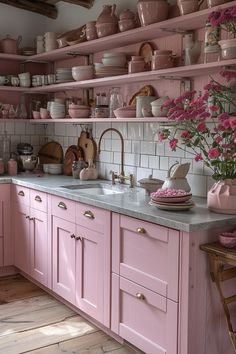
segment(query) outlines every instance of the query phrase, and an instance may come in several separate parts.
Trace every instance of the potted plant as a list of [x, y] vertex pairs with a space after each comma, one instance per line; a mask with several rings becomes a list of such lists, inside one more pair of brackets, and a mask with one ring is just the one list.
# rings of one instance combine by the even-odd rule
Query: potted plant
[[209, 15], [208, 20], [212, 27], [220, 27], [220, 28], [228, 33], [229, 39], [219, 40], [219, 44], [221, 48], [222, 58], [225, 59], [231, 59], [236, 58], [236, 6], [235, 6], [222, 10], [214, 11]]
[[[210, 210], [221, 213], [236, 214], [236, 117], [230, 115], [223, 110], [222, 99], [227, 100], [235, 106], [235, 103], [226, 92], [231, 93], [233, 88], [222, 85], [213, 80], [204, 87], [204, 93], [196, 98], [196, 91], [190, 91], [186, 92], [177, 98], [169, 101], [163, 104], [163, 108], [169, 108], [168, 119], [174, 123], [172, 127], [164, 128], [159, 132], [159, 141], [169, 139], [169, 147], [174, 151], [178, 148], [184, 150], [188, 148], [192, 154], [195, 161], [203, 161], [206, 166], [212, 170], [212, 177], [216, 182], [208, 193], [208, 206]], [[236, 71], [223, 71], [221, 74], [228, 80], [236, 79]], [[213, 114], [218, 111], [221, 107], [221, 112], [216, 119]], [[213, 97], [215, 104], [209, 104]]]

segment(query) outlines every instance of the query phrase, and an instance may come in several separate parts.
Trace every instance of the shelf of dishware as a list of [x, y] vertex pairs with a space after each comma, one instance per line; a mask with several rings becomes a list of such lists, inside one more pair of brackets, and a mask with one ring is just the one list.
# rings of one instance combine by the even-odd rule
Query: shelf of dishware
[[25, 61], [29, 59], [29, 56], [14, 54], [0, 53], [0, 59], [13, 61], [17, 61], [21, 62]]
[[[149, 41], [153, 39], [169, 36], [176, 32], [183, 33], [187, 31], [194, 30], [205, 27], [205, 24], [209, 14], [213, 11], [219, 8], [219, 6], [214, 7], [185, 15], [173, 18], [146, 26], [137, 28], [123, 32], [93, 40], [62, 48], [28, 57], [29, 60], [38, 61], [56, 61], [65, 59], [74, 54], [86, 55], [110, 49], [129, 45], [144, 41]], [[236, 0], [220, 5], [221, 9], [236, 5]]]
[[229, 60], [225, 60], [204, 64], [192, 64], [194, 65], [176, 67], [165, 69], [155, 70], [137, 73], [115, 76], [111, 76], [103, 78], [94, 79], [82, 81], [75, 81], [71, 82], [37, 87], [31, 88], [24, 90], [28, 93], [41, 93], [58, 92], [66, 90], [75, 90], [81, 88], [90, 88], [106, 86], [115, 86], [123, 84], [128, 84], [140, 82], [146, 82], [155, 81], [159, 79], [181, 80], [185, 78], [189, 78], [198, 76], [202, 76], [211, 74], [218, 73], [220, 69], [226, 66], [236, 66], [236, 59], [231, 59]]
[[152, 122], [154, 123], [165, 122], [169, 121], [168, 118], [164, 117], [143, 117], [141, 118], [80, 118], [74, 119], [70, 118], [54, 119], [33, 119], [27, 120], [31, 122], [29, 123], [38, 124], [42, 124], [63, 123], [76, 124], [93, 123], [116, 123], [120, 122], [127, 123], [136, 123], [134, 122], [143, 123], [148, 123]]

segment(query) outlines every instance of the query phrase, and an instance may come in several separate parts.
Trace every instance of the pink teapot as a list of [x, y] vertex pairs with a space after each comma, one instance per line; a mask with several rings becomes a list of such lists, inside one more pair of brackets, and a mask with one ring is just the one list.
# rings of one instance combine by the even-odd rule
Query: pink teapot
[[22, 39], [22, 37], [20, 36], [16, 39], [18, 40], [12, 39], [8, 34], [7, 37], [3, 39], [2, 38], [1, 44], [2, 50], [4, 53], [11, 54], [17, 54], [18, 52], [18, 48], [20, 43]]
[[102, 11], [98, 17], [97, 22], [97, 24], [112, 23], [118, 24], [118, 19], [115, 13], [116, 8], [116, 4], [112, 4], [114, 5], [104, 5]]

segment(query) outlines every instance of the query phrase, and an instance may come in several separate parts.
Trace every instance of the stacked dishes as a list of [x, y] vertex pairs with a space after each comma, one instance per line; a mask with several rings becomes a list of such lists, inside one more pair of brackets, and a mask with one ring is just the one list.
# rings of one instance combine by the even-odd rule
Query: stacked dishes
[[162, 210], [171, 210], [175, 211], [182, 210], [188, 210], [194, 207], [195, 205], [193, 201], [191, 200], [192, 194], [180, 189], [173, 189], [168, 188], [164, 189], [159, 189], [155, 192], [151, 193], [151, 200], [149, 204], [153, 206], [155, 206]]
[[58, 119], [65, 118], [65, 104], [58, 102], [51, 102], [50, 107], [50, 115], [52, 119]]
[[106, 77], [111, 76], [122, 75], [127, 74], [128, 70], [127, 69], [127, 62], [126, 55], [125, 53], [113, 52], [108, 52], [103, 54], [102, 63], [95, 63], [95, 71], [96, 77]]
[[71, 68], [57, 68], [56, 71], [56, 83], [62, 83], [69, 82], [73, 81], [72, 72]]

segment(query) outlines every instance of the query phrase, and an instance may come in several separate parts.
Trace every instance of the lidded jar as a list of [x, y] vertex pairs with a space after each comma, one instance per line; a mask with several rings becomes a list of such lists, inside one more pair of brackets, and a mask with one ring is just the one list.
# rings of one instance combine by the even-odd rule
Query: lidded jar
[[144, 57], [140, 56], [133, 56], [132, 55], [131, 60], [128, 64], [128, 70], [129, 74], [132, 73], [142, 72], [145, 71], [146, 67], [146, 64], [144, 60]]
[[174, 66], [174, 60], [175, 56], [172, 54], [172, 50], [156, 50], [155, 49], [154, 54], [152, 57], [152, 62], [151, 64], [152, 70], [155, 70], [169, 68]]

